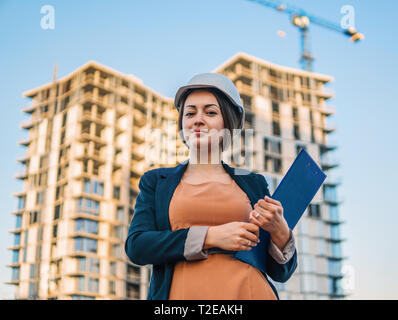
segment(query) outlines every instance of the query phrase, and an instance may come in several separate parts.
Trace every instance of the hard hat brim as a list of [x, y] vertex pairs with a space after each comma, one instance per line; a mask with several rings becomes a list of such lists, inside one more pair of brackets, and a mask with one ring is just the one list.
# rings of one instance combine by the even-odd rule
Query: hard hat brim
[[216, 89], [226, 96], [232, 105], [236, 108], [240, 115], [241, 119], [240, 124], [240, 128], [243, 128], [244, 116], [244, 109], [242, 105], [237, 105], [233, 98], [227, 93], [225, 91], [214, 85], [204, 84], [195, 84], [191, 85], [188, 85], [180, 87], [177, 92], [175, 96], [174, 103], [176, 109], [180, 112], [179, 107], [180, 102], [187, 90], [192, 89], [201, 89], [212, 88]]

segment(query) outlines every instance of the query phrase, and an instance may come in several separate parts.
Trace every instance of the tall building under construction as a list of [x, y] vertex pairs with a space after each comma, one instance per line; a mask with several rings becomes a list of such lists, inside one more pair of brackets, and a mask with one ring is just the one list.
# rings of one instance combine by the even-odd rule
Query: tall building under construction
[[[24, 93], [31, 100], [23, 111], [32, 117], [20, 126], [29, 133], [27, 138], [18, 143], [26, 149], [25, 155], [16, 160], [25, 168], [15, 177], [23, 181], [23, 189], [16, 194], [18, 205], [14, 212], [16, 224], [14, 229], [10, 231], [13, 235], [11, 270], [16, 299], [146, 299], [151, 273], [151, 266], [137, 266], [131, 263], [124, 252], [124, 244], [134, 211], [135, 200], [139, 192], [138, 183], [142, 174], [149, 169], [174, 166], [188, 158], [188, 150], [178, 135], [176, 122], [178, 114], [173, 105], [173, 97], [166, 97], [145, 86], [140, 79], [91, 61], [64, 77]], [[236, 167], [244, 167], [264, 175], [272, 193], [301, 149], [305, 148], [329, 176], [294, 230], [298, 254], [298, 268], [287, 284], [276, 283], [281, 299], [333, 299], [346, 297], [342, 287], [342, 254], [338, 208], [339, 202], [336, 191], [339, 181], [333, 179], [329, 170], [339, 166], [332, 155], [337, 146], [329, 144], [328, 135], [336, 129], [327, 123], [327, 118], [335, 111], [324, 102], [334, 95], [323, 86], [334, 79], [329, 76], [277, 65], [243, 53], [238, 53], [213, 71], [226, 75], [236, 84], [246, 110], [244, 129], [254, 129], [250, 149], [250, 165], [246, 162], [229, 164]]]

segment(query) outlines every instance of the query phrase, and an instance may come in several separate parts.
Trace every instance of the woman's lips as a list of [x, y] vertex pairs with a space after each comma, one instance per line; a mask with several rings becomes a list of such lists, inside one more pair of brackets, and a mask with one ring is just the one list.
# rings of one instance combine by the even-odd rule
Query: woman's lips
[[196, 135], [199, 136], [197, 135], [208, 133], [205, 131], [194, 130], [195, 135]]

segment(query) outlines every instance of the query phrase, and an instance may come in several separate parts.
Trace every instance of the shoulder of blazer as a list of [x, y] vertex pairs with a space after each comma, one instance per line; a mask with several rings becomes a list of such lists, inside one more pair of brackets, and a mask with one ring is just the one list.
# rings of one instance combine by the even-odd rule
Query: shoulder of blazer
[[155, 186], [159, 180], [165, 179], [170, 175], [172, 175], [181, 172], [181, 170], [185, 168], [186, 163], [182, 163], [174, 167], [164, 167], [151, 169], [147, 171], [142, 175], [140, 179], [140, 183], [143, 181], [147, 182], [145, 183], [150, 183], [150, 185]]

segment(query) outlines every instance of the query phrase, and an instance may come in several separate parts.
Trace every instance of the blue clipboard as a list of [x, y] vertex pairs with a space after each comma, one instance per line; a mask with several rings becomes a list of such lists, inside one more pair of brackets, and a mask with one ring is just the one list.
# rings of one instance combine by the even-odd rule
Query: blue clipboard
[[[299, 220], [326, 178], [326, 174], [321, 169], [306, 151], [302, 149], [271, 197], [281, 202], [283, 209], [283, 215], [288, 224], [289, 228], [293, 230]], [[265, 247], [265, 243], [267, 238], [265, 231], [260, 228], [259, 237], [261, 242], [248, 251], [239, 251], [234, 254], [234, 257], [255, 267], [265, 274], [267, 269], [267, 251]]]
[[271, 197], [272, 198], [281, 202], [283, 209], [283, 215], [288, 224], [289, 228], [293, 230], [306, 209], [323, 183], [327, 176], [306, 151], [305, 149], [302, 149]]

